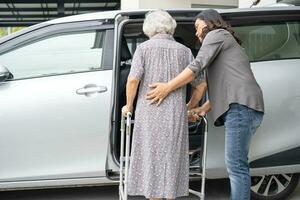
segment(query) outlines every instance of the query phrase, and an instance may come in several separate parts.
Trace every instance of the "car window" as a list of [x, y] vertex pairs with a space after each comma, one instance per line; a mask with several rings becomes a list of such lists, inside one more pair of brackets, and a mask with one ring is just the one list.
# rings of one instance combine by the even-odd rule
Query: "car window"
[[242, 40], [243, 44], [242, 45], [247, 53], [249, 57], [250, 61], [275, 60], [281, 59], [296, 58], [300, 57], [300, 22], [289, 22], [287, 23], [273, 23], [234, 27], [234, 29], [238, 37]]
[[102, 70], [102, 62], [103, 42], [105, 35], [105, 31], [99, 31], [93, 30], [91, 31], [87, 31], [64, 33], [49, 36], [23, 45], [22, 46], [3, 53], [0, 56], [0, 64], [6, 66], [14, 76], [15, 79], [27, 78], [34, 77], [51, 75], [86, 71], [97, 70]]
[[135, 51], [137, 46], [142, 43], [146, 41], [147, 40], [149, 39], [145, 37], [138, 38], [128, 37], [126, 37], [126, 41], [129, 49], [132, 55], [133, 55]]

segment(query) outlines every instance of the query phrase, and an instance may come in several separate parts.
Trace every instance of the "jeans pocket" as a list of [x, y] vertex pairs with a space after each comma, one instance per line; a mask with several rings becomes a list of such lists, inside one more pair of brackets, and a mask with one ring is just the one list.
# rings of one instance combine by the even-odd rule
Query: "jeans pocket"
[[256, 111], [255, 112], [254, 116], [255, 114], [255, 121], [259, 126], [261, 124], [263, 117], [264, 114], [262, 112]]
[[253, 110], [252, 115], [252, 124], [254, 131], [253, 129], [253, 134], [255, 133], [257, 129], [261, 124], [263, 117], [263, 113], [258, 111]]
[[231, 118], [233, 117], [231, 116], [235, 116], [238, 112], [237, 105], [239, 105], [235, 103], [231, 103], [229, 106], [229, 109], [224, 113], [222, 117], [223, 117], [224, 122], [226, 123], [226, 121], [227, 121]]

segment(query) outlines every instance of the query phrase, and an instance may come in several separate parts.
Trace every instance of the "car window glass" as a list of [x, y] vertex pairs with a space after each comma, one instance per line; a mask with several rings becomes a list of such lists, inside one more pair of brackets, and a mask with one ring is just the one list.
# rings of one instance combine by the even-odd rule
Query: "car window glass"
[[127, 39], [126, 37], [126, 41], [130, 51], [132, 55], [133, 55], [135, 51], [137, 46], [142, 43], [146, 41], [147, 40], [149, 39], [145, 37], [137, 38], [132, 38], [128, 37]]
[[8, 68], [13, 75], [15, 79], [42, 76], [48, 75], [70, 73], [94, 70], [98, 70], [102, 68], [101, 64], [103, 47], [103, 41], [105, 33], [104, 31], [94, 31], [74, 32], [54, 35], [34, 41], [9, 51], [0, 55], [0, 63]]
[[300, 58], [300, 52], [299, 29], [300, 25], [299, 22], [291, 22], [287, 23], [283, 23], [263, 24], [247, 26], [233, 27], [238, 37], [242, 40], [243, 44], [242, 45], [247, 53], [251, 61], [272, 60], [292, 58]]

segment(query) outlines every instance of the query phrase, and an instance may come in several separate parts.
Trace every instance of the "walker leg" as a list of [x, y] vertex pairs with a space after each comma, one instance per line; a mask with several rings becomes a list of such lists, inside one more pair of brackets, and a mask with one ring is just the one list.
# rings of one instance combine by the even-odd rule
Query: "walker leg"
[[200, 170], [202, 166], [202, 172], [200, 173], [201, 177], [201, 189], [200, 191], [201, 192], [190, 189], [189, 188], [189, 192], [195, 195], [201, 199], [199, 200], [204, 200], [205, 198], [205, 189], [206, 171], [206, 165], [207, 147], [207, 139], [208, 127], [208, 123], [206, 117], [202, 116], [201, 118], [204, 122], [205, 126], [205, 129], [203, 137], [202, 146], [202, 160], [200, 168]]
[[[121, 132], [120, 159], [120, 170], [119, 189], [119, 200], [127, 200], [128, 196], [127, 191], [127, 185], [128, 173], [129, 165], [130, 149], [130, 145], [131, 125], [131, 113], [128, 113], [127, 115], [126, 132], [125, 134], [125, 118], [126, 117], [122, 116], [121, 123]], [[125, 135], [126, 133], [125, 157], [124, 156], [124, 151]], [[125, 164], [124, 177], [123, 174], [123, 163], [125, 160]]]

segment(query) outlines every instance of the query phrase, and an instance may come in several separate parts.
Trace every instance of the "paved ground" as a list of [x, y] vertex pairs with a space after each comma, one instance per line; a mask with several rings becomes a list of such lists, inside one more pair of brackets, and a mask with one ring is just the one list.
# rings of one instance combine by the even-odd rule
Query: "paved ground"
[[[93, 187], [79, 188], [57, 189], [38, 190], [28, 191], [18, 191], [0, 192], [0, 200], [118, 200], [118, 186], [106, 186], [104, 187]], [[206, 200], [229, 200], [229, 185], [228, 181], [223, 179], [224, 180], [211, 180], [207, 181]], [[300, 200], [300, 184], [299, 184], [296, 191], [292, 194], [288, 200]], [[178, 200], [194, 200], [199, 199], [192, 195], [188, 197], [184, 198], [178, 198]], [[191, 188], [197, 188], [199, 184], [198, 182], [191, 182]], [[145, 198], [141, 197], [132, 197], [128, 200], [145, 200]]]

